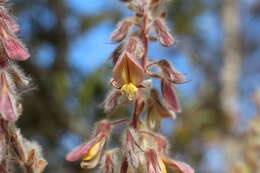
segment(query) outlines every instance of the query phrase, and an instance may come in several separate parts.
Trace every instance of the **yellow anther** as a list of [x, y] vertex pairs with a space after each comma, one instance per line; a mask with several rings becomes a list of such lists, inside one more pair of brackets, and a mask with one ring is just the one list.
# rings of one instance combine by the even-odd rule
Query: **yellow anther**
[[161, 158], [159, 158], [159, 165], [162, 173], [167, 173], [167, 170], [165, 165]]
[[129, 100], [133, 100], [135, 96], [137, 91], [138, 91], [138, 89], [133, 83], [129, 83], [124, 85], [121, 87], [121, 92], [127, 96]]

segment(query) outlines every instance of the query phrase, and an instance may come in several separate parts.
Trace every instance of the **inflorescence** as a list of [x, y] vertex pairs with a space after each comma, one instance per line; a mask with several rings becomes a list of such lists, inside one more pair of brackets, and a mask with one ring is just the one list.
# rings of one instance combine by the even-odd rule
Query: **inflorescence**
[[[175, 85], [187, 82], [185, 76], [176, 70], [167, 59], [151, 60], [148, 56], [148, 46], [150, 41], [159, 41], [162, 46], [169, 47], [174, 44], [174, 40], [165, 22], [166, 14], [165, 8], [166, 0], [121, 0], [129, 9], [133, 11], [133, 15], [122, 20], [110, 37], [112, 41], [119, 44], [112, 54], [111, 58], [113, 63], [113, 67], [112, 78], [110, 82], [113, 87], [104, 102], [104, 109], [105, 113], [109, 114], [119, 105], [127, 105], [133, 103], [134, 107], [131, 119], [113, 121], [103, 120], [97, 123], [95, 133], [91, 140], [79, 146], [70, 152], [65, 158], [69, 161], [74, 161], [82, 159], [81, 168], [95, 168], [101, 161], [101, 173], [130, 173], [134, 172], [149, 173], [166, 173], [168, 168], [172, 169], [175, 173], [193, 173], [194, 171], [190, 166], [185, 163], [171, 159], [168, 154], [168, 140], [157, 132], [160, 127], [160, 119], [167, 117], [176, 117], [176, 113], [180, 113], [181, 109], [179, 105], [175, 90]], [[122, 122], [127, 122], [127, 125], [122, 135], [122, 144], [120, 147], [103, 152], [112, 130], [114, 126]], [[156, 78], [160, 80], [161, 84], [161, 94], [157, 89], [152, 86], [152, 78]]]

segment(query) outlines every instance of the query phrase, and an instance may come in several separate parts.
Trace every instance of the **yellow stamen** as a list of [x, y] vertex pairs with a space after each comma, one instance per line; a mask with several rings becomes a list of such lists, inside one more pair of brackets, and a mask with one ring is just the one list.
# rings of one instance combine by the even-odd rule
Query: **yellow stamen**
[[104, 140], [102, 140], [93, 145], [89, 151], [83, 156], [83, 160], [88, 161], [95, 157], [100, 151], [100, 150], [104, 144]]
[[159, 158], [159, 165], [162, 173], [167, 173], [167, 170], [165, 165], [161, 158]]
[[133, 100], [135, 96], [137, 91], [138, 91], [138, 89], [133, 83], [129, 83], [124, 85], [121, 87], [121, 92], [127, 96], [129, 100]]

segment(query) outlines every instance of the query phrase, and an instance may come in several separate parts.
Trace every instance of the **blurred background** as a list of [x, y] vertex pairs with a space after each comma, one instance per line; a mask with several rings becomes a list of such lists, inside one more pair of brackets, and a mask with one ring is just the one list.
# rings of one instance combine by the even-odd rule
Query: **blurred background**
[[[161, 133], [168, 137], [171, 145], [170, 152], [174, 158], [189, 163], [200, 173], [259, 173], [260, 145], [260, 114], [259, 109], [260, 63], [260, 0], [171, 0], [168, 4], [168, 23], [177, 41], [176, 45], [171, 48], [163, 48], [157, 43], [151, 43], [149, 55], [153, 58], [168, 58], [180, 72], [185, 73], [190, 82], [177, 86], [178, 92], [183, 110], [176, 120], [166, 119], [162, 121]], [[24, 100], [24, 113], [18, 123], [25, 137], [39, 142], [42, 146], [45, 157], [49, 162], [45, 173], [85, 173], [96, 171], [81, 170], [78, 163], [71, 163], [64, 160], [66, 153], [83, 141], [88, 139], [93, 130], [93, 123], [106, 117], [100, 105], [110, 87], [108, 83], [111, 74], [112, 66], [108, 59], [116, 44], [112, 44], [108, 38], [118, 21], [131, 13], [119, 0], [12, 0], [13, 12], [18, 18], [18, 22], [21, 26], [20, 37], [24, 40], [32, 55], [29, 61], [20, 63], [26, 73], [32, 77], [33, 81], [32, 92], [25, 93]], [[113, 116], [105, 118], [113, 119], [129, 116], [130, 110], [120, 107]], [[111, 147], [117, 145], [120, 141], [118, 132], [114, 132]]]

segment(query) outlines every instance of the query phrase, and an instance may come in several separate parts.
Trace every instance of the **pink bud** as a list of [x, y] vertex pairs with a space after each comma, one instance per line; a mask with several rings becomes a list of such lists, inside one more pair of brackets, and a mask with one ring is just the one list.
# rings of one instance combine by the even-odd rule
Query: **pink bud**
[[18, 32], [20, 28], [19, 29], [19, 25], [17, 25], [13, 18], [9, 15], [7, 11], [4, 7], [0, 7], [0, 16], [4, 21], [8, 27], [13, 33]]
[[178, 98], [177, 98], [175, 90], [173, 85], [172, 82], [166, 79], [162, 79], [161, 82], [161, 89], [163, 97], [166, 103], [169, 107], [171, 109], [175, 112], [181, 112], [181, 109], [179, 105]]
[[11, 36], [6, 39], [2, 39], [3, 46], [5, 50], [5, 51], [9, 58], [16, 60], [25, 60], [29, 58], [30, 56], [30, 55], [27, 51], [17, 39]]
[[162, 59], [157, 62], [157, 63], [163, 73], [164, 78], [166, 78], [177, 84], [186, 82], [187, 81], [184, 75], [179, 72], [172, 66], [171, 66], [170, 62], [165, 59]]
[[159, 38], [160, 42], [163, 46], [168, 47], [172, 46], [174, 44], [174, 40], [171, 34], [170, 33], [168, 28], [164, 22], [163, 19], [158, 18], [154, 20], [153, 24], [156, 32]]
[[17, 110], [18, 108], [16, 101], [16, 99], [14, 95], [10, 89], [10, 87], [8, 83], [6, 73], [4, 72], [3, 71], [0, 75], [0, 86], [1, 84], [0, 93], [0, 113], [1, 113], [3, 118], [8, 121], [16, 121], [18, 117], [19, 114]]
[[118, 42], [123, 40], [133, 25], [132, 21], [127, 18], [128, 19], [126, 19], [119, 23], [115, 31], [111, 34], [110, 39], [114, 42]]

